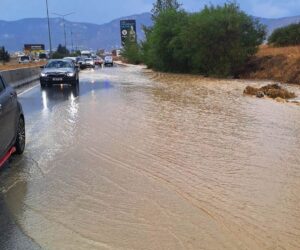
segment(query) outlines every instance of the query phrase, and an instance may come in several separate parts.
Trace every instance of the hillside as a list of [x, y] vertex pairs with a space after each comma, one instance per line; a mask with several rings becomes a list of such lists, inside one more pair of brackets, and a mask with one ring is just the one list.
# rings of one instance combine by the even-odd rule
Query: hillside
[[[99, 25], [95, 24], [66, 21], [67, 39], [68, 47], [71, 47], [72, 42], [71, 35], [71, 30], [73, 33], [73, 41], [74, 47], [77, 47], [81, 49], [99, 49], [97, 48], [111, 49], [120, 46], [120, 19], [137, 19], [137, 31], [139, 39], [143, 39], [144, 35], [142, 31], [142, 25], [151, 25], [151, 16], [148, 12], [143, 14], [130, 16], [117, 19], [105, 24]], [[41, 18], [32, 18], [15, 21], [0, 21], [0, 45], [4, 45], [9, 51], [18, 51], [23, 49], [23, 45], [27, 43], [44, 43], [48, 48], [48, 32], [47, 19]], [[64, 44], [63, 20], [59, 18], [50, 18], [53, 47], [57, 47], [59, 43]]]
[[[142, 29], [143, 25], [148, 26], [152, 26], [151, 13], [143, 13], [141, 14], [120, 18], [101, 25], [88, 23], [74, 22], [66, 21], [68, 42], [68, 46], [71, 47], [71, 29], [73, 33], [73, 41], [74, 47], [83, 48], [89, 48], [96, 49], [100, 48], [109, 49], [115, 48], [120, 46], [120, 38], [119, 23], [121, 19], [137, 19], [137, 29], [138, 37], [141, 41], [144, 37]], [[4, 45], [10, 51], [17, 51], [22, 50], [24, 43], [44, 43], [48, 48], [48, 37], [47, 20], [44, 18], [31, 18], [15, 21], [0, 21], [0, 45]], [[300, 21], [300, 16], [296, 17], [290, 17], [275, 19], [258, 18], [261, 22], [267, 26], [269, 34], [276, 28]], [[52, 18], [51, 23], [52, 35], [54, 47], [55, 47], [60, 43], [64, 44], [63, 25], [62, 19], [58, 18]]]
[[272, 47], [266, 46], [262, 46], [256, 56], [251, 59], [246, 66], [244, 72], [241, 73], [241, 78], [262, 79], [272, 79], [280, 82], [287, 83], [291, 83], [300, 84], [300, 46], [286, 47], [276, 48]]

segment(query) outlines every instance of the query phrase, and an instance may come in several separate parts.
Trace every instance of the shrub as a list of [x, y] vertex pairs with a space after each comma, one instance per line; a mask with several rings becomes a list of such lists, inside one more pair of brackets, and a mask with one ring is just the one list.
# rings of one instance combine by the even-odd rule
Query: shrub
[[247, 15], [234, 3], [230, 3], [223, 6], [215, 6], [205, 7], [203, 11], [191, 15], [189, 19], [189, 23], [187, 28], [182, 36], [184, 40], [185, 47], [192, 61], [192, 66], [191, 71], [199, 73], [214, 76], [229, 76], [236, 75], [239, 70], [251, 56], [257, 52], [259, 46], [263, 41], [265, 37], [265, 27], [251, 17]]
[[187, 71], [188, 69], [189, 63], [187, 55], [183, 48], [183, 42], [180, 36], [186, 26], [188, 21], [188, 17], [187, 13], [181, 10], [177, 11], [173, 9], [169, 9], [164, 11], [157, 17], [153, 28], [146, 33], [147, 40], [142, 44], [144, 62], [150, 67], [158, 70], [167, 71]]
[[300, 45], [300, 23], [296, 24], [292, 24], [285, 27], [279, 28], [273, 31], [273, 32], [270, 37], [269, 36], [268, 43], [269, 45], [278, 46], [278, 47], [283, 46]]
[[8, 52], [9, 51], [6, 51], [5, 47], [0, 47], [0, 63], [1, 61], [4, 65], [5, 62], [9, 62], [10, 60], [10, 56]]
[[56, 52], [53, 53], [52, 58], [55, 59], [61, 59], [70, 55], [70, 53], [68, 49], [60, 44], [59, 44], [57, 49]]
[[213, 76], [232, 76], [237, 75], [248, 59], [256, 53], [260, 44], [264, 41], [266, 33], [264, 26], [254, 19], [243, 12], [236, 3], [229, 3], [222, 6], [207, 6], [200, 12], [192, 14], [188, 14], [182, 10], [171, 9], [162, 11], [155, 19], [154, 25], [146, 34], [146, 42], [143, 43], [143, 57], [146, 65], [155, 69], [165, 71], [190, 72]]
[[121, 52], [122, 57], [129, 63], [134, 64], [140, 64], [142, 61], [141, 56], [141, 52], [140, 45], [134, 41], [130, 41], [130, 39], [128, 39], [125, 43], [124, 47]]

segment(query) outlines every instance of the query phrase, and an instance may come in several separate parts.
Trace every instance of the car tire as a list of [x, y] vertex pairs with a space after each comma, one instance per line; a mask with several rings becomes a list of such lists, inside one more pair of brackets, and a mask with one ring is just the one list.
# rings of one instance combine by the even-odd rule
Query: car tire
[[45, 88], [47, 86], [46, 83], [41, 81], [40, 83], [41, 87], [41, 88]]
[[20, 155], [23, 154], [23, 153], [25, 149], [26, 138], [25, 127], [25, 122], [23, 117], [21, 117], [20, 116], [17, 130], [16, 139], [15, 147], [16, 149], [16, 153]]

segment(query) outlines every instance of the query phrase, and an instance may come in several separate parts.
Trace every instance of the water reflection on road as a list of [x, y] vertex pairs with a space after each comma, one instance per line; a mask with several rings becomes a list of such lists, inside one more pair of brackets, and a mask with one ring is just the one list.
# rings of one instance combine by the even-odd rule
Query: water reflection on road
[[24, 232], [43, 248], [52, 249], [274, 249], [278, 248], [298, 249], [300, 245], [300, 212], [299, 208], [300, 158], [300, 110], [297, 106], [280, 104], [267, 100], [259, 100], [241, 96], [245, 83], [237, 81], [218, 81], [186, 76], [162, 75], [144, 72], [140, 67], [116, 68], [81, 72], [81, 85], [77, 88], [63, 85], [41, 90], [37, 87], [19, 97], [26, 113], [28, 141], [25, 157], [17, 158], [0, 174], [0, 187], [7, 207]]

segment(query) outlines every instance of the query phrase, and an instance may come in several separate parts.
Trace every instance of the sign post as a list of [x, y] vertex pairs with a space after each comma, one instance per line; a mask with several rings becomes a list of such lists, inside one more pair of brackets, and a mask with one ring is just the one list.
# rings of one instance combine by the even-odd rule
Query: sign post
[[136, 20], [121, 20], [120, 22], [121, 40], [122, 46], [124, 46], [128, 38], [129, 39], [133, 42], [137, 42], [136, 24]]

